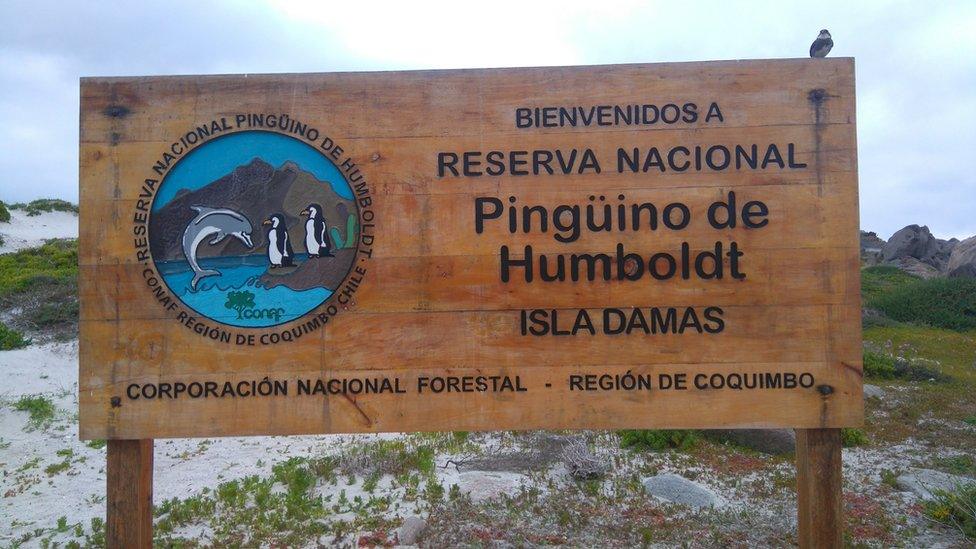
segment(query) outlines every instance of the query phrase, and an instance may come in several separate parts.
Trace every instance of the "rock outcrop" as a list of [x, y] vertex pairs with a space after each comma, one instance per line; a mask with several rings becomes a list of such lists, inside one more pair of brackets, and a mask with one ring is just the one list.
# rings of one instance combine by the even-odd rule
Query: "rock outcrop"
[[649, 494], [661, 500], [688, 506], [696, 510], [706, 508], [721, 507], [724, 503], [720, 497], [707, 487], [676, 474], [661, 474], [644, 479], [643, 484], [645, 491]]
[[935, 498], [935, 493], [939, 491], [950, 491], [959, 487], [976, 483], [976, 479], [955, 475], [928, 469], [913, 469], [897, 477], [896, 484], [899, 489], [906, 492], [911, 492], [921, 499], [930, 500]]
[[300, 264], [296, 268], [276, 270], [269, 270], [258, 279], [263, 287], [270, 289], [282, 284], [297, 291], [323, 287], [336, 291], [346, 276], [353, 262], [356, 249], [351, 248], [334, 250], [334, 257], [310, 257]]
[[958, 244], [958, 240], [954, 239], [946, 241], [933, 236], [927, 226], [909, 225], [898, 231], [886, 242], [881, 251], [881, 259], [886, 264], [897, 266], [913, 274], [927, 278], [940, 275], [945, 272], [947, 266], [954, 247]]
[[403, 521], [401, 525], [397, 530], [397, 539], [400, 545], [415, 545], [426, 528], [427, 524], [423, 518], [416, 516], [407, 516]]
[[947, 265], [946, 274], [950, 277], [963, 277], [976, 278], [976, 235], [956, 244], [953, 250]]

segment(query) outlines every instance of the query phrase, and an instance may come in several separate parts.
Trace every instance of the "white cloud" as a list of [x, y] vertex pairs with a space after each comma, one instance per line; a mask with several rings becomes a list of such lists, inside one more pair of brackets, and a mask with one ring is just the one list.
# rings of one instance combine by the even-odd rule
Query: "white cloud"
[[861, 224], [886, 236], [908, 223], [928, 224], [937, 235], [958, 236], [976, 234], [976, 176], [970, 166], [976, 139], [976, 3], [969, 1], [935, 3], [824, 1], [817, 2], [621, 1], [366, 2], [335, 3], [319, 0], [215, 1], [176, 0], [129, 3], [36, 0], [0, 2], [0, 20], [12, 21], [0, 38], [0, 200], [27, 200], [44, 194], [77, 200], [77, 78], [84, 75], [108, 75], [284, 72], [589, 64], [803, 56], [819, 28], [829, 28], [836, 39], [832, 55], [857, 57]]

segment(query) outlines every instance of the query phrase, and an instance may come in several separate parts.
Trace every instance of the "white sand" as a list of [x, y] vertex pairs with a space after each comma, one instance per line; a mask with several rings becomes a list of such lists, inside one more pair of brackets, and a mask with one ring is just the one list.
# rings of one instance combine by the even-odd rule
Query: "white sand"
[[47, 212], [34, 217], [28, 216], [24, 210], [10, 210], [11, 220], [7, 223], [0, 222], [0, 232], [5, 242], [0, 248], [0, 254], [14, 252], [24, 248], [40, 246], [45, 240], [55, 238], [78, 238], [78, 218], [77, 214], [66, 212]]
[[[71, 524], [82, 522], [87, 528], [92, 517], [105, 517], [105, 449], [91, 449], [77, 437], [77, 342], [68, 343], [36, 345], [13, 351], [0, 351], [0, 472], [0, 515], [0, 546], [7, 546], [22, 535], [35, 529], [53, 527], [62, 515]], [[294, 437], [269, 437], [157, 440], [155, 444], [154, 500], [157, 504], [172, 497], [184, 498], [217, 483], [253, 474], [270, 475], [272, 465], [295, 456], [334, 454], [346, 442], [356, 437], [342, 436], [298, 436]], [[14, 410], [13, 404], [20, 396], [42, 394], [53, 399], [58, 409], [54, 423], [46, 429], [31, 429], [28, 423], [29, 413]], [[49, 476], [43, 469], [67, 459], [72, 463], [67, 470]], [[60, 450], [73, 452], [70, 457], [56, 454]]]

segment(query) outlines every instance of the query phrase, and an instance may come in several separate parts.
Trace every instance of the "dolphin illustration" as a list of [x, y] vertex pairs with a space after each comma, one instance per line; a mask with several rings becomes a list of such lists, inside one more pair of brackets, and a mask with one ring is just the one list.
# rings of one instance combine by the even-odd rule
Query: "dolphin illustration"
[[229, 235], [234, 236], [249, 248], [254, 247], [251, 238], [252, 226], [249, 220], [241, 213], [228, 209], [220, 209], [194, 205], [190, 207], [198, 214], [187, 226], [182, 237], [182, 246], [183, 252], [194, 273], [191, 283], [191, 287], [194, 291], [200, 280], [206, 277], [221, 274], [217, 270], [201, 268], [196, 257], [197, 249], [201, 242], [208, 237], [214, 236], [207, 244], [212, 245], [217, 244]]

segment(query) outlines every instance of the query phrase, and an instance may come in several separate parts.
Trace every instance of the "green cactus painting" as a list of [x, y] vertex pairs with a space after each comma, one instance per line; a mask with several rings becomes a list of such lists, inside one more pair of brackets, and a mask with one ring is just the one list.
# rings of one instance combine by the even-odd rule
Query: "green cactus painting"
[[331, 227], [330, 232], [331, 237], [337, 248], [350, 248], [355, 247], [356, 243], [355, 239], [357, 223], [357, 218], [353, 215], [349, 215], [347, 219], [345, 235], [344, 238], [337, 227]]

